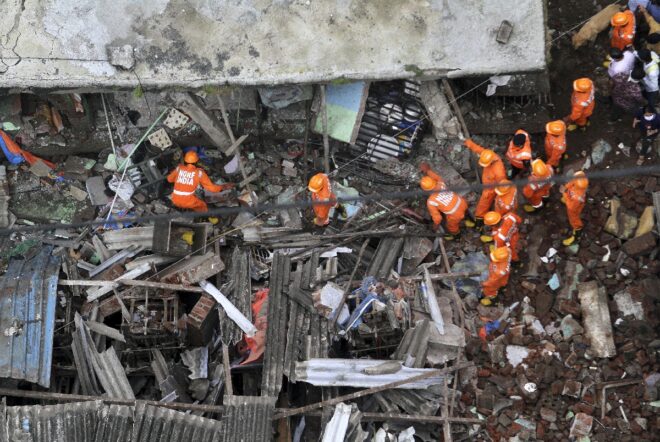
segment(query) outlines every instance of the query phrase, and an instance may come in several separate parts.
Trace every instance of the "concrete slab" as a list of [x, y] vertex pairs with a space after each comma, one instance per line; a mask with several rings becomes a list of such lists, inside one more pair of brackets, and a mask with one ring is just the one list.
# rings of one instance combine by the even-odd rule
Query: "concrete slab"
[[[317, 0], [251, 0], [220, 2], [204, 0], [117, 0], [110, 3], [93, 0], [6, 0], [0, 3], [0, 27], [6, 31], [1, 51], [3, 63], [0, 70], [4, 88], [132, 88], [138, 86], [138, 77], [145, 88], [184, 87], [188, 89], [222, 84], [239, 85], [264, 85], [331, 81], [337, 79], [389, 79], [419, 76], [430, 78], [538, 71], [545, 69], [545, 16], [543, 2], [536, 0], [372, 0], [338, 0], [334, 2]], [[513, 32], [506, 45], [495, 41], [502, 20], [513, 23]]]

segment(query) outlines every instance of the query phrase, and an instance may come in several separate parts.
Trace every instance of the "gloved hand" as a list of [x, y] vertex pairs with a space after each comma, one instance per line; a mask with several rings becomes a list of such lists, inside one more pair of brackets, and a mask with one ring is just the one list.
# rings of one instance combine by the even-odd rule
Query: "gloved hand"
[[430, 169], [431, 169], [430, 165], [426, 162], [425, 161], [421, 163], [420, 162], [419, 168], [422, 173], [427, 174]]

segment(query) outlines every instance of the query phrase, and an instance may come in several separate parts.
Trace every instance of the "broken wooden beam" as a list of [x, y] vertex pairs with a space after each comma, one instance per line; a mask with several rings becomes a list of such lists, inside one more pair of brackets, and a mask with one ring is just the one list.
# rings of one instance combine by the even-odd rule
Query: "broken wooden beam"
[[120, 279], [115, 281], [101, 281], [79, 280], [59, 280], [57, 285], [66, 286], [97, 286], [115, 288], [121, 285], [159, 289], [177, 291], [200, 293], [205, 291], [199, 287], [176, 284], [172, 284], [141, 280]]

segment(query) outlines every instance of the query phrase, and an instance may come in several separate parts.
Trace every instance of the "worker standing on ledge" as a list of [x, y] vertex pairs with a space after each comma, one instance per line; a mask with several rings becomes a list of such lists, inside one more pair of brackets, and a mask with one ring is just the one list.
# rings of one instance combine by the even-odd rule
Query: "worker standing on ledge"
[[[200, 185], [205, 189], [211, 192], [219, 192], [226, 189], [230, 189], [234, 188], [234, 184], [230, 183], [219, 185], [213, 183], [203, 169], [199, 168], [195, 165], [199, 160], [197, 153], [193, 151], [189, 151], [184, 156], [184, 165], [177, 166], [167, 177], [167, 181], [174, 184], [174, 189], [171, 196], [173, 204], [177, 207], [183, 209], [188, 209], [198, 212], [208, 212], [208, 205], [194, 194]], [[212, 217], [208, 219], [214, 224], [218, 222], [217, 218]]]
[[[336, 196], [331, 189], [330, 181], [327, 175], [323, 173], [318, 173], [309, 180], [308, 189], [312, 195], [312, 201], [316, 202], [320, 202], [336, 200]], [[329, 224], [329, 217], [330, 209], [337, 206], [336, 202], [331, 204], [313, 204], [313, 209], [315, 214], [314, 223], [317, 226], [325, 226]]]
[[546, 124], [545, 150], [546, 156], [546, 164], [552, 166], [557, 171], [559, 171], [560, 162], [566, 150], [566, 124], [561, 120], [555, 120], [557, 121], [552, 121]]
[[584, 208], [586, 201], [586, 193], [588, 185], [588, 179], [583, 171], [579, 171], [574, 173], [575, 178], [560, 189], [562, 196], [562, 201], [566, 206], [568, 219], [572, 229], [571, 235], [562, 241], [563, 245], [568, 246], [572, 245], [575, 241], [579, 239], [583, 226], [581, 218], [581, 213]]
[[571, 98], [571, 103], [572, 107], [570, 115], [566, 116], [563, 120], [565, 123], [569, 123], [567, 128], [569, 132], [579, 128], [584, 131], [589, 124], [589, 118], [593, 113], [595, 105], [595, 93], [593, 83], [589, 78], [581, 78], [573, 81], [573, 92]]
[[499, 184], [495, 189], [496, 197], [494, 203], [494, 211], [502, 215], [504, 215], [510, 212], [516, 212], [518, 209], [518, 188], [510, 181], [506, 180], [499, 183]]
[[447, 217], [446, 225], [448, 233], [444, 238], [447, 240], [453, 240], [460, 232], [460, 222], [464, 219], [468, 206], [464, 198], [454, 192], [445, 190], [446, 186], [444, 182], [438, 174], [431, 170], [427, 163], [421, 163], [420, 168], [425, 174], [420, 181], [420, 187], [426, 191], [435, 191], [427, 198], [427, 209], [433, 220], [433, 228], [436, 232], [439, 229], [443, 214]]
[[635, 16], [633, 12], [629, 10], [625, 10], [627, 11], [615, 13], [610, 22], [612, 27], [611, 32], [611, 47], [623, 51], [628, 47], [633, 45], [636, 29]]
[[543, 206], [543, 199], [548, 197], [552, 185], [552, 181], [544, 181], [550, 179], [553, 175], [552, 167], [547, 165], [541, 159], [537, 159], [532, 162], [532, 175], [530, 176], [528, 184], [523, 189], [523, 193], [529, 204], [525, 204], [523, 208], [525, 212], [532, 213]]
[[506, 158], [507, 158], [512, 167], [511, 177], [514, 178], [522, 172], [528, 165], [532, 158], [531, 140], [529, 134], [525, 131], [519, 128], [515, 133], [509, 144], [506, 154]]
[[[486, 186], [488, 185], [492, 186], [507, 179], [506, 171], [503, 163], [501, 159], [493, 150], [485, 148], [477, 144], [468, 138], [463, 144], [479, 156], [479, 165], [484, 168], [482, 174], [482, 184]], [[494, 187], [486, 187], [483, 190], [475, 211], [475, 216], [479, 228], [483, 222], [484, 215], [490, 210], [496, 195]]]
[[492, 236], [488, 236], [482, 235], [481, 240], [484, 242], [494, 241], [495, 248], [508, 247], [511, 253], [511, 259], [514, 263], [519, 261], [519, 257], [517, 252], [519, 236], [519, 227], [522, 222], [522, 218], [516, 214], [512, 212], [502, 215], [494, 211], [487, 213], [484, 219], [485, 225], [492, 227]]
[[491, 305], [495, 300], [498, 294], [499, 289], [506, 286], [509, 280], [511, 256], [510, 250], [506, 247], [500, 247], [494, 249], [490, 254], [489, 274], [487, 280], [481, 283], [483, 296], [480, 301], [482, 305]]

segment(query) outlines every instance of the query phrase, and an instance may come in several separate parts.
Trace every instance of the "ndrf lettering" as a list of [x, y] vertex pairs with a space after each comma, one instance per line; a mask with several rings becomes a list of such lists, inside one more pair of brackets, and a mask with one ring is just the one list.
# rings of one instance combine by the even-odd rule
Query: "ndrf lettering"
[[196, 172], [195, 171], [189, 172], [191, 171], [186, 171], [180, 170], [177, 179], [177, 183], [183, 184], [186, 185], [192, 185], [194, 184], [193, 180]]

